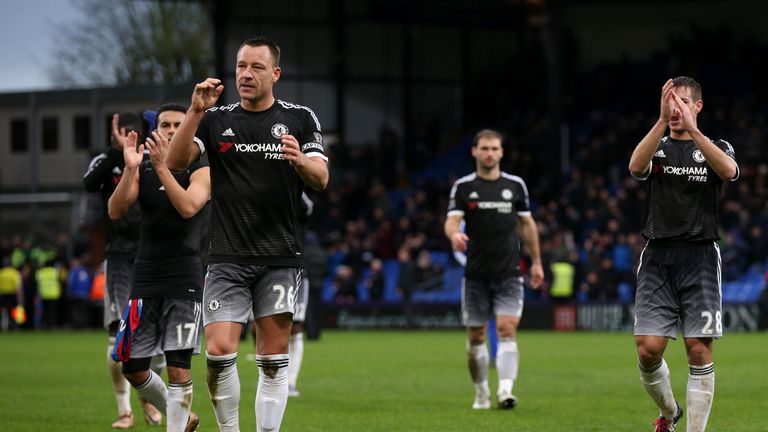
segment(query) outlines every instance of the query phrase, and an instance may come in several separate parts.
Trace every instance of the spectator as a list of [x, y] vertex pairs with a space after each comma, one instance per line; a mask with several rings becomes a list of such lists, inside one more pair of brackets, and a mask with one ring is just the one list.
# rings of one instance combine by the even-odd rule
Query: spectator
[[350, 266], [341, 264], [336, 268], [336, 275], [333, 282], [336, 303], [343, 304], [348, 304], [356, 302], [357, 296], [353, 270]]
[[23, 305], [23, 294], [21, 273], [15, 268], [10, 265], [11, 259], [7, 254], [2, 257], [2, 268], [0, 268], [0, 331], [7, 331], [15, 327], [14, 321], [11, 319], [12, 311], [19, 305]]
[[74, 329], [81, 329], [89, 326], [90, 310], [90, 296], [93, 283], [91, 274], [87, 267], [83, 265], [84, 256], [72, 259], [67, 279], [66, 290], [69, 307], [70, 321]]
[[36, 271], [35, 276], [39, 289], [40, 297], [42, 301], [43, 312], [42, 325], [44, 329], [51, 329], [57, 327], [59, 323], [59, 304], [62, 294], [62, 283], [59, 265], [52, 260], [47, 260], [43, 266]]
[[375, 301], [380, 301], [383, 299], [384, 285], [383, 264], [381, 260], [376, 258], [376, 259], [371, 260], [369, 268], [370, 270], [370, 274], [366, 279], [364, 283], [366, 288], [368, 291], [370, 300]]

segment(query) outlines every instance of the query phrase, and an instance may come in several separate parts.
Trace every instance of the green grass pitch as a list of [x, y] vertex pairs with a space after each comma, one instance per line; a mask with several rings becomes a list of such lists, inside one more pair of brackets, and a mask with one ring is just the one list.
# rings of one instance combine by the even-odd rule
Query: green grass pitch
[[[514, 411], [493, 410], [480, 412], [472, 411], [473, 388], [466, 369], [465, 339], [463, 331], [325, 331], [319, 341], [306, 341], [304, 363], [299, 382], [301, 397], [290, 399], [282, 431], [648, 431], [657, 412], [639, 381], [632, 337], [627, 333], [577, 333], [523, 332], [517, 337], [521, 353], [520, 374], [514, 389], [520, 404]], [[44, 332], [29, 334], [0, 334], [0, 431], [107, 431], [117, 412], [105, 366], [106, 336], [100, 332]], [[708, 431], [768, 431], [768, 333], [755, 334], [730, 334], [715, 343], [716, 394]], [[240, 418], [242, 431], [255, 431], [254, 408], [257, 368], [247, 357], [254, 352], [250, 340], [242, 343], [238, 363], [242, 387]], [[196, 356], [193, 366], [195, 392], [193, 409], [201, 416], [201, 431], [217, 431], [205, 381], [204, 357]], [[684, 404], [687, 368], [682, 341], [670, 341], [666, 356], [676, 397]], [[145, 426], [138, 415], [135, 431], [159, 431], [165, 428]], [[495, 371], [491, 370], [491, 387], [495, 393]], [[133, 408], [141, 413], [134, 391]]]

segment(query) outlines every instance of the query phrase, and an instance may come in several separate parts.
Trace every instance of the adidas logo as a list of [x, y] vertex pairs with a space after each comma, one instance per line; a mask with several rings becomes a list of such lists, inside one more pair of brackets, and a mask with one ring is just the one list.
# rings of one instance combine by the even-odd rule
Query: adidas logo
[[228, 128], [220, 135], [225, 136], [233, 136], [235, 135], [231, 128]]
[[470, 193], [468, 197], [470, 198], [468, 199], [479, 199], [479, 194], [475, 191], [474, 191]]
[[165, 185], [161, 185], [158, 190], [164, 191], [166, 190], [164, 186]]
[[666, 156], [663, 150], [659, 150], [653, 155], [656, 157], [662, 158], [666, 158]]

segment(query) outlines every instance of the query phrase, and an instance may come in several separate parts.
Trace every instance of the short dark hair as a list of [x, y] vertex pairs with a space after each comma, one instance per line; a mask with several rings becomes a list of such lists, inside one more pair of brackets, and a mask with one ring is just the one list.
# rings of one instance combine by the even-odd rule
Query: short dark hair
[[242, 43], [238, 49], [238, 53], [245, 45], [254, 47], [263, 46], [267, 46], [273, 59], [274, 65], [275, 67], [279, 67], [281, 51], [277, 43], [265, 36], [255, 36], [247, 39]]
[[158, 120], [161, 113], [168, 111], [174, 111], [183, 113], [187, 113], [187, 108], [185, 105], [177, 103], [166, 103], [159, 106], [156, 111], [156, 117]]
[[695, 102], [702, 99], [702, 94], [701, 85], [694, 79], [690, 77], [684, 76], [680, 76], [673, 79], [673, 87], [687, 87], [691, 89], [691, 95]]
[[118, 128], [124, 128], [128, 131], [134, 131], [139, 134], [143, 133], [142, 132], [143, 126], [142, 119], [136, 114], [132, 112], [119, 112]]
[[503, 134], [495, 130], [489, 129], [483, 129], [476, 133], [473, 139], [472, 144], [473, 147], [477, 147], [481, 139], [499, 139], [502, 143], [504, 139]]

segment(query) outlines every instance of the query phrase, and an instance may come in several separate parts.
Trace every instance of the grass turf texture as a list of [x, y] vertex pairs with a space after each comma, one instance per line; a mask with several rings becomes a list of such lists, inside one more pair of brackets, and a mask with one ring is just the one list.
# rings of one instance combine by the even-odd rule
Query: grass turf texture
[[[461, 331], [325, 331], [320, 341], [306, 341], [304, 362], [299, 382], [300, 398], [290, 398], [282, 429], [288, 431], [651, 431], [657, 411], [640, 383], [631, 334], [625, 333], [574, 333], [522, 332], [518, 338], [521, 354], [520, 375], [514, 389], [520, 404], [514, 411], [472, 411], [473, 390], [466, 367], [465, 338]], [[108, 431], [117, 411], [105, 365], [106, 336], [100, 332], [27, 333], [0, 334], [0, 428], [4, 431]], [[765, 398], [768, 385], [768, 333], [756, 334], [730, 334], [715, 343], [716, 394], [708, 431], [768, 431]], [[242, 343], [238, 364], [242, 387], [240, 417], [241, 431], [255, 431], [254, 400], [258, 372], [254, 362], [246, 359], [253, 351], [250, 340]], [[204, 356], [195, 356], [193, 363], [195, 390], [193, 409], [201, 416], [201, 431], [217, 431], [205, 381]], [[670, 341], [667, 352], [675, 395], [684, 405], [687, 368], [682, 341]], [[165, 430], [144, 425], [137, 399], [133, 391], [136, 431]], [[495, 393], [496, 373], [491, 371], [491, 389]]]

